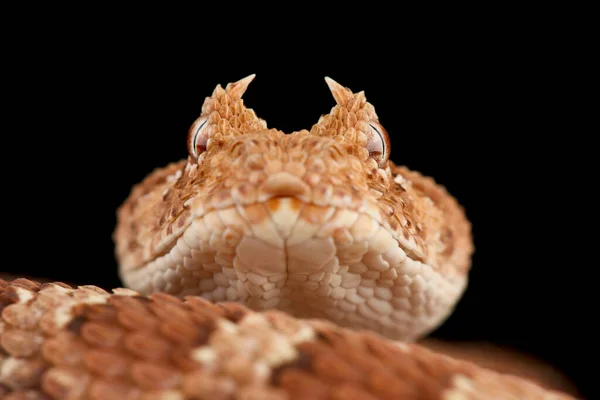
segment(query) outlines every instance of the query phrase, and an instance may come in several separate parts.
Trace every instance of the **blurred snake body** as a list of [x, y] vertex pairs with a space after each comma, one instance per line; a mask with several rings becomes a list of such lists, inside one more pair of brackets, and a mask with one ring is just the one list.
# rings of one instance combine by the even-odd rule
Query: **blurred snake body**
[[121, 278], [127, 288], [114, 289], [112, 295], [94, 286], [70, 287], [60, 283], [41, 284], [23, 279], [0, 281], [0, 397], [10, 399], [441, 399], [571, 398], [515, 376], [501, 374], [424, 349], [412, 343], [446, 320], [466, 287], [473, 249], [470, 225], [461, 206], [444, 188], [427, 177], [390, 161], [390, 138], [363, 92], [355, 93], [326, 77], [337, 104], [310, 129], [287, 134], [268, 127], [241, 99], [254, 75], [223, 87], [219, 86], [206, 98], [200, 115], [188, 132], [188, 158], [156, 170], [134, 188], [118, 212], [118, 222], [114, 235]]

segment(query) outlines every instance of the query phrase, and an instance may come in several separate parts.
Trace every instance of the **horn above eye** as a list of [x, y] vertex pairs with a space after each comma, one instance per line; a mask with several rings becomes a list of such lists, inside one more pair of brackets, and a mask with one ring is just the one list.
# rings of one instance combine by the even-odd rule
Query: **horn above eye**
[[367, 132], [367, 149], [369, 152], [369, 156], [375, 160], [378, 163], [379, 167], [383, 167], [389, 158], [390, 152], [390, 141], [387, 132], [379, 122], [370, 120]]
[[207, 147], [208, 137], [206, 129], [207, 125], [207, 117], [199, 117], [191, 126], [188, 133], [188, 138], [187, 142], [189, 155], [195, 160], [205, 151]]

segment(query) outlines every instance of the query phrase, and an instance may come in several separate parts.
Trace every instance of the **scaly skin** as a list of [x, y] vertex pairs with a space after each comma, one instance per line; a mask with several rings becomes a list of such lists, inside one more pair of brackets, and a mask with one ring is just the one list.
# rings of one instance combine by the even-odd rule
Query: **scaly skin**
[[24, 279], [0, 282], [0, 397], [7, 400], [78, 399], [102, 400], [265, 399], [567, 399], [572, 398], [517, 377], [504, 375], [393, 339], [415, 340], [441, 323], [449, 314], [465, 288], [473, 248], [469, 224], [459, 204], [432, 180], [388, 161], [389, 141], [364, 93], [354, 94], [329, 79], [328, 83], [338, 104], [310, 130], [287, 135], [270, 128], [243, 105], [241, 98], [252, 76], [221, 89], [220, 85], [204, 103], [200, 120], [191, 127], [189, 158], [155, 171], [134, 189], [118, 213], [118, 224], [114, 235], [122, 280], [132, 289], [115, 289], [112, 295], [95, 286], [70, 287], [60, 283], [38, 283]]
[[418, 345], [389, 341], [374, 333], [347, 329], [322, 320], [300, 320], [276, 310], [254, 312], [239, 303], [226, 302], [215, 304], [196, 296], [188, 296], [183, 300], [164, 293], [156, 293], [147, 298], [129, 289], [116, 289], [112, 295], [95, 286], [72, 288], [60, 283], [40, 284], [23, 278], [11, 282], [0, 280], [0, 398], [7, 400], [77, 399], [106, 400], [262, 399], [266, 400], [321, 399], [423, 399], [466, 400], [511, 399], [573, 399], [567, 396], [513, 376], [500, 374], [432, 352]]
[[[287, 135], [275, 129], [267, 129], [265, 122], [244, 106], [241, 97], [253, 76], [222, 88], [218, 85], [212, 96], [205, 100], [200, 118], [207, 121], [203, 132], [210, 139], [197, 160], [191, 149], [189, 158], [155, 171], [133, 189], [131, 194], [119, 211], [115, 238], [122, 279], [127, 286], [146, 295], [156, 291], [163, 291], [177, 296], [198, 295], [212, 301], [238, 301], [256, 310], [277, 308], [298, 317], [326, 318], [345, 327], [370, 329], [393, 339], [415, 340], [438, 326], [450, 313], [465, 287], [473, 249], [469, 223], [456, 200], [432, 180], [386, 160], [390, 143], [372, 105], [367, 102], [363, 92], [355, 93], [327, 79], [337, 105], [312, 128]], [[375, 152], [372, 144], [385, 146], [384, 155]], [[373, 126], [377, 127], [384, 138], [373, 137]]]

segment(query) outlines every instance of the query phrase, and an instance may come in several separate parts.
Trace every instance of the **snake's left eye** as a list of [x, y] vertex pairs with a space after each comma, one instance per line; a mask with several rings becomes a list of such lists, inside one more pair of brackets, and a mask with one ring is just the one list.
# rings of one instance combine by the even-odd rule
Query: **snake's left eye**
[[199, 117], [192, 125], [189, 130], [187, 142], [189, 155], [195, 160], [206, 150], [208, 140], [208, 136], [206, 132], [207, 122], [207, 117]]
[[369, 155], [378, 163], [379, 167], [383, 167], [389, 158], [390, 152], [390, 141], [387, 132], [379, 122], [375, 121], [371, 121], [369, 124], [369, 128], [367, 134], [368, 138], [367, 141], [367, 150], [369, 151]]

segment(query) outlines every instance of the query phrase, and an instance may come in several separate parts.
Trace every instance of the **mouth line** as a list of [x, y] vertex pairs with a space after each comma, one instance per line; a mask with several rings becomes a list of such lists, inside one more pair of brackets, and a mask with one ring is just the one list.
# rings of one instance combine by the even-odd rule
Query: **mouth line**
[[[299, 214], [303, 208], [312, 206], [320, 209], [327, 208], [333, 209], [332, 215], [340, 211], [346, 210], [356, 212], [359, 216], [365, 216], [373, 220], [377, 223], [378, 227], [387, 230], [405, 253], [412, 259], [416, 261], [426, 262], [426, 257], [417, 253], [417, 251], [412, 249], [403, 242], [401, 235], [388, 227], [386, 227], [382, 221], [371, 213], [364, 210], [360, 211], [355, 209], [332, 206], [320, 206], [312, 202], [305, 202], [294, 196], [280, 195], [274, 195], [268, 199], [255, 202], [256, 203], [241, 205], [235, 204], [228, 207], [204, 209], [202, 213], [197, 215], [192, 218], [183, 226], [178, 234], [173, 236], [169, 242], [163, 244], [160, 250], [153, 254], [153, 256], [138, 266], [130, 268], [130, 270], [140, 270], [159, 259], [171, 253], [176, 246], [179, 240], [196, 220], [204, 218], [211, 213], [217, 213], [222, 211], [234, 209], [240, 214], [244, 214], [240, 209], [259, 205], [263, 204], [271, 216], [277, 211], [277, 207], [273, 206], [269, 211], [269, 202], [273, 200], [287, 199], [291, 199], [299, 203]], [[274, 225], [280, 235], [284, 243], [284, 252], [287, 247], [288, 239], [286, 234], [282, 233], [279, 226]], [[249, 226], [251, 231], [252, 222], [244, 218], [244, 223]], [[331, 216], [321, 222], [324, 226], [331, 218]], [[263, 241], [267, 246], [276, 248], [273, 244]], [[314, 222], [317, 222], [315, 218]]]

